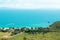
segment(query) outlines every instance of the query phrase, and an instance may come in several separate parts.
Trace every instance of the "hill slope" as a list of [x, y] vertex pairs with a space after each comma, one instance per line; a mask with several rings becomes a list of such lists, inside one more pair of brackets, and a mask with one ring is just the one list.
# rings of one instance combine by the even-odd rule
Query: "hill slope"
[[57, 21], [55, 22], [49, 26], [51, 30], [58, 30], [59, 32], [60, 28], [60, 21]]

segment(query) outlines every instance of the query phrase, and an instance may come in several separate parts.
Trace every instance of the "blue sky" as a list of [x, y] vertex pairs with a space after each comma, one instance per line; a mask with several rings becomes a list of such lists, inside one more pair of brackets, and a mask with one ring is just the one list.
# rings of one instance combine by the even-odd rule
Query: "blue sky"
[[28, 8], [35, 8], [33, 9], [38, 8], [48, 8], [52, 9], [52, 8], [56, 9], [60, 9], [60, 0], [0, 0], [0, 8], [24, 8], [22, 9], [26, 8], [30, 9]]

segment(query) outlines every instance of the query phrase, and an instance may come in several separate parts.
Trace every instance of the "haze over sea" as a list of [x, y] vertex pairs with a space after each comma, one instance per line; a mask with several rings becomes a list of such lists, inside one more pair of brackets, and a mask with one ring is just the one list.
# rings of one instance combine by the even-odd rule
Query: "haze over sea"
[[[14, 27], [20, 27], [24, 26], [29, 27], [47, 27], [51, 24], [56, 21], [59, 21], [60, 19], [60, 10], [56, 9], [57, 10], [53, 9], [54, 10], [46, 9], [9, 9], [5, 8], [4, 10], [4, 8], [2, 9], [1, 7], [0, 12], [0, 28], [3, 27], [6, 27], [7, 28], [12, 26], [12, 25], [13, 23], [14, 25], [13, 24]], [[2, 26], [2, 25], [3, 25], [4, 26]], [[20, 26], [18, 26], [18, 25], [19, 25]]]

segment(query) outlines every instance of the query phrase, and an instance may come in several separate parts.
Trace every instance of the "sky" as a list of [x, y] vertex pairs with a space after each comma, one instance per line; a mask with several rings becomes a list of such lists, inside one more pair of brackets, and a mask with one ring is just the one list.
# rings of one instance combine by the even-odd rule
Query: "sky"
[[0, 0], [0, 8], [24, 8], [22, 9], [27, 8], [29, 9], [34, 8], [34, 9], [37, 8], [48, 8], [52, 9], [52, 8], [56, 9], [60, 9], [60, 0]]

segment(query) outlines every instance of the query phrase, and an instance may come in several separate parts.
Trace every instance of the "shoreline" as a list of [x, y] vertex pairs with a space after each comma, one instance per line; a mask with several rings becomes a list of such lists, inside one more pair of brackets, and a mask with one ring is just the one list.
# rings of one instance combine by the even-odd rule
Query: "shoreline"
[[17, 29], [26, 28], [30, 28], [28, 29], [35, 28], [33, 29], [38, 28], [49, 28], [47, 27], [1, 27], [0, 29], [7, 29], [12, 28]]

